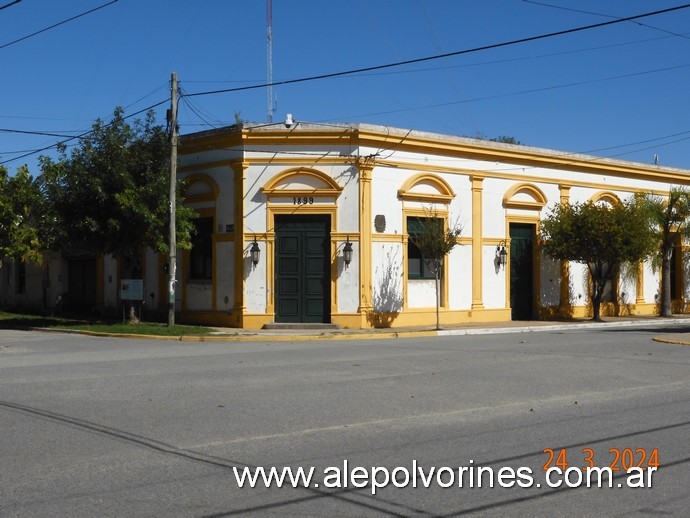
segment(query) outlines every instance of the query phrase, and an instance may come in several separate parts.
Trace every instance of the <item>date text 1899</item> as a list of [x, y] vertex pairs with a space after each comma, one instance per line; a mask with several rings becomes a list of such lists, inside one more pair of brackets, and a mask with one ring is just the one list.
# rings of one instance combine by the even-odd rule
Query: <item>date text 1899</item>
[[293, 204], [296, 205], [300, 205], [313, 204], [314, 202], [314, 198], [312, 197], [293, 197]]

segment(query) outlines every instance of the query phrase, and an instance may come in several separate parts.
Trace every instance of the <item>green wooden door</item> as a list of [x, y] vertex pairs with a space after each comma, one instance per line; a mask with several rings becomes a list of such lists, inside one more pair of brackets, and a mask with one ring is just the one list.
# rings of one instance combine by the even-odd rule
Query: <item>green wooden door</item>
[[276, 322], [299, 323], [330, 323], [330, 274], [329, 261], [330, 243], [329, 236], [330, 216], [312, 215], [306, 216], [280, 215], [275, 218], [276, 237], [275, 278], [276, 295], [275, 293]]
[[510, 301], [513, 320], [528, 320], [534, 318], [534, 270], [533, 251], [536, 228], [534, 224], [526, 224], [510, 223]]

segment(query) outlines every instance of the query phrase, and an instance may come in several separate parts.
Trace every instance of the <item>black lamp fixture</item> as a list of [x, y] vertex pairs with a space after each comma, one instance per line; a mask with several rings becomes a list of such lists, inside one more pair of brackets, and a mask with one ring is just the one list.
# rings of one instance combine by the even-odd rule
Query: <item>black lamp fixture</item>
[[505, 247], [507, 242], [503, 239], [498, 245], [496, 251], [497, 256], [499, 260], [499, 264], [504, 270], [507, 260], [507, 252]]
[[349, 240], [349, 236], [348, 234], [346, 242], [343, 249], [343, 256], [345, 265], [347, 266], [351, 263], [352, 259], [353, 251], [352, 243]]
[[256, 235], [250, 249], [250, 253], [252, 262], [255, 267], [259, 262], [260, 258], [260, 249], [256, 240]]

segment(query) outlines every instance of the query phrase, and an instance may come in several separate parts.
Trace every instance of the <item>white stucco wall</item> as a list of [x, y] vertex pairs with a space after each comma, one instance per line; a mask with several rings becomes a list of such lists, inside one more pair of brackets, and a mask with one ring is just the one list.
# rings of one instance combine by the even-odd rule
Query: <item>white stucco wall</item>
[[571, 305], [576, 306], [580, 306], [587, 305], [589, 300], [588, 274], [588, 269], [586, 265], [571, 262], [569, 266], [570, 276], [570, 289]]
[[635, 267], [625, 266], [621, 271], [619, 278], [619, 302], [622, 304], [635, 304], [636, 300], [636, 275], [634, 271]]
[[472, 248], [468, 245], [457, 245], [451, 252], [447, 258], [449, 275], [449, 308], [452, 310], [467, 310], [471, 309], [472, 297]]
[[496, 258], [496, 246], [491, 245], [482, 247], [482, 266], [483, 270], [482, 281], [482, 288], [483, 304], [486, 309], [500, 309], [506, 307], [505, 270], [499, 267]]
[[359, 187], [357, 179], [357, 172], [354, 166], [341, 167], [328, 169], [330, 173], [343, 190], [337, 200], [337, 226], [339, 232], [350, 232], [355, 233], [359, 231], [359, 209], [358, 199], [359, 193]]
[[644, 269], [644, 277], [643, 281], [644, 291], [644, 298], [646, 303], [656, 303], [660, 301], [660, 273], [659, 269], [654, 269], [650, 261], [646, 261]]
[[186, 289], [186, 309], [192, 311], [210, 311], [212, 306], [212, 283], [208, 281], [189, 280], [187, 284]]
[[380, 312], [402, 312], [403, 300], [403, 270], [402, 266], [403, 256], [402, 243], [374, 243], [372, 250], [372, 264], [373, 268], [372, 279], [372, 293], [374, 310]]
[[409, 308], [425, 308], [436, 307], [436, 302], [435, 281], [432, 279], [408, 279], [408, 286], [407, 303]]
[[[500, 238], [504, 239], [506, 234], [505, 211], [502, 205], [502, 200], [506, 190], [514, 183], [504, 180], [487, 178], [482, 183], [482, 232], [484, 237]], [[468, 235], [471, 235], [471, 221], [468, 230]]]
[[[390, 234], [402, 234], [403, 224], [402, 217], [403, 219], [402, 204], [397, 193], [406, 179], [414, 173], [408, 170], [400, 171], [396, 169], [387, 167], [376, 167], [373, 172], [372, 185], [372, 216], [381, 215], [385, 216], [386, 224], [385, 233]], [[355, 200], [355, 210], [359, 210]]]
[[249, 250], [251, 243], [245, 243], [245, 248], [243, 251], [243, 258], [245, 282], [245, 303], [248, 313], [266, 313], [267, 290], [266, 279], [266, 246], [265, 242], [257, 242], [261, 251], [261, 256], [265, 260], [260, 260], [257, 266], [253, 264], [250, 257]]
[[353, 252], [353, 259], [349, 265], [345, 266], [343, 258], [342, 250], [345, 244], [344, 242], [338, 242], [337, 287], [337, 301], [339, 313], [356, 313], [359, 306], [359, 276], [360, 268], [359, 254], [360, 248], [358, 242], [352, 242]]
[[543, 307], [559, 306], [560, 302], [560, 261], [552, 259], [542, 253], [541, 258], [540, 301]]
[[226, 241], [216, 243], [216, 266], [215, 275], [217, 285], [216, 302], [216, 308], [221, 311], [228, 312], [232, 309], [234, 302], [234, 261], [233, 257], [234, 243]]

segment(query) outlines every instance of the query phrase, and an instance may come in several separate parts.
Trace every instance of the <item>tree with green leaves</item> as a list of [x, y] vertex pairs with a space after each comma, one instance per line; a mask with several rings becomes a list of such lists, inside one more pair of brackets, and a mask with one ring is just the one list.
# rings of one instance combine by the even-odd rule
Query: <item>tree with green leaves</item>
[[436, 329], [440, 329], [440, 317], [439, 313], [440, 303], [440, 292], [439, 288], [441, 272], [445, 258], [457, 244], [457, 240], [463, 230], [459, 225], [449, 226], [444, 218], [440, 217], [437, 211], [430, 210], [426, 217], [415, 218], [417, 228], [410, 232], [408, 237], [419, 250], [426, 265], [434, 275], [435, 283], [436, 307]]
[[647, 211], [657, 242], [657, 256], [661, 264], [661, 294], [660, 315], [666, 317], [671, 316], [672, 312], [671, 289], [671, 264], [677, 236], [681, 236], [681, 239], [690, 236], [690, 192], [687, 188], [679, 187], [671, 187], [667, 198], [650, 194], [643, 195], [640, 199]]
[[592, 281], [591, 298], [593, 309], [593, 320], [601, 322], [600, 307], [602, 298], [607, 282], [612, 281], [620, 266], [625, 263], [635, 264], [649, 256], [654, 249], [655, 243], [653, 233], [649, 225], [645, 207], [634, 198], [629, 201], [611, 206], [591, 202], [570, 204], [566, 203], [557, 204], [541, 223], [540, 240], [543, 252], [555, 259], [576, 262], [587, 265]]
[[[62, 233], [60, 240], [63, 247], [77, 247], [97, 253], [113, 254], [123, 259], [138, 257], [146, 246], [162, 254], [168, 252], [167, 233], [168, 220], [169, 144], [165, 128], [156, 124], [153, 114], [149, 113], [144, 121], [136, 121], [131, 125], [125, 120], [123, 109], [117, 108], [110, 123], [99, 120], [93, 125], [92, 130], [68, 156], [66, 146], [59, 148], [60, 156], [57, 162], [42, 156], [42, 167], [48, 198], [61, 225]], [[180, 206], [177, 215], [178, 239], [180, 248], [189, 248], [194, 211]]]
[[[128, 123], [121, 108], [117, 108], [110, 122], [96, 121], [90, 133], [68, 154], [66, 146], [60, 146], [57, 162], [42, 156], [42, 168], [47, 198], [59, 224], [58, 242], [61, 248], [82, 250], [95, 254], [112, 254], [120, 260], [126, 276], [136, 275], [135, 264], [147, 247], [161, 254], [168, 254], [169, 196], [169, 169], [170, 143], [165, 129], [156, 123], [152, 112], [148, 113], [145, 120]], [[177, 248], [190, 249], [195, 211], [178, 202], [176, 214]]]
[[50, 219], [47, 213], [43, 196], [40, 179], [33, 178], [26, 166], [20, 167], [14, 176], [10, 176], [7, 170], [0, 165], [0, 257], [11, 257], [23, 262], [41, 264], [43, 260], [42, 250], [49, 246], [49, 235]]
[[[60, 157], [56, 162], [43, 156], [41, 162], [47, 195], [59, 222], [60, 232], [59, 238], [62, 248], [77, 248], [98, 254], [112, 254], [127, 262], [139, 256], [147, 246], [162, 254], [168, 253], [167, 231], [168, 225], [169, 142], [165, 129], [155, 123], [154, 114], [148, 113], [144, 121], [135, 121], [130, 125], [125, 119], [123, 109], [117, 108], [110, 122], [96, 121], [91, 130], [68, 155], [66, 145], [59, 148]], [[189, 249], [195, 211], [179, 203], [177, 211], [178, 248]]]

